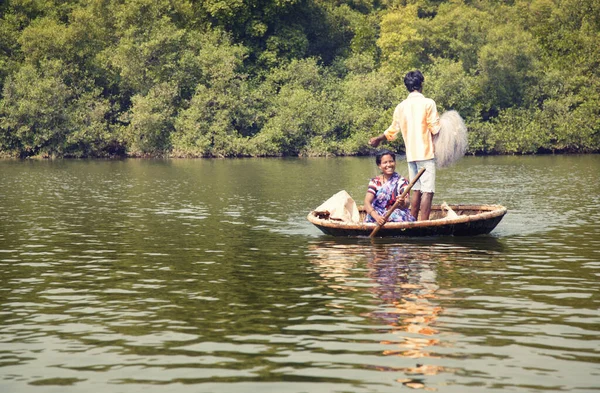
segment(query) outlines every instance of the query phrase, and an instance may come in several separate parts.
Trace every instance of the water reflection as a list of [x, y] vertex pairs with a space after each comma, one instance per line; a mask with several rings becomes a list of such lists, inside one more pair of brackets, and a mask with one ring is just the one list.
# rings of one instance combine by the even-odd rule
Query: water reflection
[[384, 351], [382, 355], [403, 357], [420, 360], [412, 367], [389, 370], [405, 372], [410, 378], [400, 378], [396, 380], [411, 388], [425, 388], [424, 380], [418, 377], [424, 375], [434, 375], [444, 370], [444, 367], [433, 364], [425, 364], [422, 358], [437, 358], [428, 349], [441, 343], [435, 325], [442, 308], [435, 304], [439, 287], [436, 282], [435, 262], [427, 249], [414, 249], [396, 246], [391, 247], [374, 247], [368, 261], [369, 275], [377, 284], [372, 290], [387, 308], [385, 310], [373, 312], [372, 316], [391, 326], [393, 333], [399, 336], [397, 341], [383, 341], [382, 343], [394, 347]]
[[[380, 354], [384, 356], [394, 356], [415, 361], [412, 366], [369, 366], [380, 371], [394, 372], [402, 374], [394, 380], [410, 388], [432, 390], [436, 389], [427, 386], [424, 376], [431, 376], [446, 371], [453, 371], [435, 363], [440, 357], [433, 352], [433, 347], [450, 344], [443, 342], [436, 325], [443, 308], [436, 302], [441, 291], [445, 296], [452, 292], [441, 290], [437, 282], [437, 266], [446, 262], [445, 254], [428, 246], [404, 244], [356, 244], [331, 241], [314, 244], [310, 249], [314, 254], [313, 262], [321, 276], [330, 288], [340, 291], [356, 292], [365, 291], [372, 295], [373, 310], [360, 314], [375, 323], [376, 329], [391, 338], [379, 341], [385, 348]], [[365, 282], [360, 278], [361, 273], [370, 282]]]

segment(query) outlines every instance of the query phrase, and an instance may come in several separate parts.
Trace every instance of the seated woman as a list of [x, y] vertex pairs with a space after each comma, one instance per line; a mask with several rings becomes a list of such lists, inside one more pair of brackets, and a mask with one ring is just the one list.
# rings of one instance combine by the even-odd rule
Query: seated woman
[[[364, 208], [367, 214], [365, 222], [376, 222], [382, 226], [385, 222], [384, 217], [388, 209], [393, 205], [409, 183], [406, 179], [395, 172], [396, 161], [395, 160], [395, 153], [385, 150], [377, 154], [376, 159], [376, 163], [381, 171], [381, 175], [370, 180], [364, 202]], [[392, 213], [388, 219], [391, 222], [415, 221], [409, 210], [409, 195], [407, 194], [396, 210]]]

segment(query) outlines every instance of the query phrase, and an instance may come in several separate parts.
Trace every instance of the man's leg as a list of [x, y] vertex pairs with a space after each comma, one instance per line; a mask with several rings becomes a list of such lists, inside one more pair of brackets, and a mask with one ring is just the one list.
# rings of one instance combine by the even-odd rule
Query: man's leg
[[421, 196], [422, 194], [420, 190], [413, 190], [412, 192], [411, 190], [410, 201], [410, 211], [411, 215], [416, 219], [414, 220], [418, 220], [418, 216], [421, 205]]
[[[420, 184], [418, 179], [415, 184], [410, 193], [410, 213], [417, 221], [421, 202], [421, 197]], [[416, 177], [418, 170], [416, 162], [408, 162], [409, 179], [413, 179]]]
[[430, 192], [423, 192], [422, 195], [420, 202], [421, 219], [422, 221], [427, 220], [429, 220], [430, 213], [431, 211], [432, 201], [434, 193]]
[[432, 160], [418, 161], [419, 166], [426, 168], [426, 170], [420, 179], [421, 190], [420, 207], [420, 215], [419, 220], [424, 221], [429, 219], [432, 206], [432, 202], [435, 191], [435, 179], [436, 175], [435, 160], [431, 159]]

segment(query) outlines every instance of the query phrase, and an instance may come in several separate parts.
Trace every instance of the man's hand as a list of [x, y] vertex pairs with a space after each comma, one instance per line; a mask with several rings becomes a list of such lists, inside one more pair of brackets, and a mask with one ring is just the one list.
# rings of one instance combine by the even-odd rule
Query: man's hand
[[386, 139], [384, 135], [379, 135], [381, 136], [374, 137], [369, 140], [369, 145], [373, 147], [378, 147], [381, 142], [385, 139]]

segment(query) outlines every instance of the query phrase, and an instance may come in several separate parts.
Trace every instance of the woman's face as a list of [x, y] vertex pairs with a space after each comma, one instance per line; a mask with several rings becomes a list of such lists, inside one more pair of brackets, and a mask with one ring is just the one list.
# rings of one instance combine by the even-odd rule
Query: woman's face
[[381, 162], [378, 166], [383, 174], [386, 175], [392, 175], [395, 171], [395, 167], [396, 163], [394, 158], [390, 155], [385, 155], [381, 158]]

